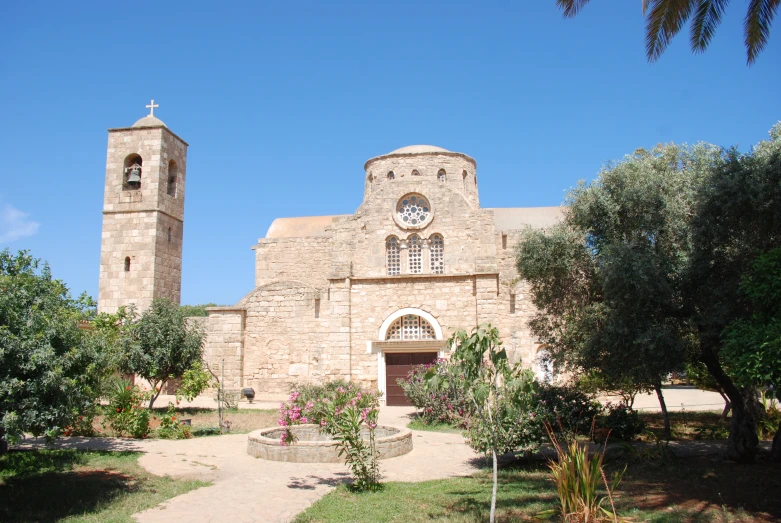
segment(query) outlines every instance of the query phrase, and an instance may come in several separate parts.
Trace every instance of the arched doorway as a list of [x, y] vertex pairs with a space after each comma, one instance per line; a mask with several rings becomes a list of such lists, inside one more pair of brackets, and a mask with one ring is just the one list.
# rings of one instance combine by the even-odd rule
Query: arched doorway
[[444, 344], [442, 330], [436, 319], [429, 313], [420, 309], [406, 308], [395, 312], [387, 317], [380, 328], [377, 340], [368, 342], [368, 352], [378, 354], [378, 388], [382, 392], [385, 404], [389, 406], [405, 406], [409, 404], [397, 380], [406, 378], [409, 372], [416, 365], [432, 363], [438, 358], [444, 356]]

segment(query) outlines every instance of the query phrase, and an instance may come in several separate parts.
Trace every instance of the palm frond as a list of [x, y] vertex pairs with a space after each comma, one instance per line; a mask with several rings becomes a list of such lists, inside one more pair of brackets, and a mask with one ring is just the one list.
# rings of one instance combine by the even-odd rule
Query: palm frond
[[716, 29], [720, 23], [722, 15], [730, 0], [699, 0], [699, 4], [694, 13], [694, 17], [691, 24], [691, 34], [690, 39], [693, 52], [703, 52], [707, 47]]
[[667, 47], [673, 38], [690, 17], [696, 0], [649, 0], [650, 11], [648, 15], [646, 27], [646, 49], [647, 57], [650, 62], [657, 60]]
[[781, 0], [751, 0], [745, 20], [744, 25], [745, 43], [747, 50], [747, 65], [753, 64], [756, 58], [766, 45], [769, 37], [770, 27], [775, 14], [781, 4]]
[[590, 0], [557, 0], [556, 2], [557, 6], [563, 10], [563, 16], [567, 18], [571, 18], [577, 15], [580, 11]]

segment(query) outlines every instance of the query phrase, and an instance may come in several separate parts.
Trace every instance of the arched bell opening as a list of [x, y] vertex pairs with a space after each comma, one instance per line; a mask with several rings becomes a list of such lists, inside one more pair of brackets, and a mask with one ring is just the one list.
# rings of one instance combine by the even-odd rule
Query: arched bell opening
[[174, 160], [170, 160], [168, 167], [167, 194], [172, 197], [176, 198], [177, 194], [178, 174], [178, 166]]
[[125, 158], [123, 166], [123, 190], [137, 190], [141, 188], [143, 168], [143, 160], [141, 156], [137, 154], [130, 154]]

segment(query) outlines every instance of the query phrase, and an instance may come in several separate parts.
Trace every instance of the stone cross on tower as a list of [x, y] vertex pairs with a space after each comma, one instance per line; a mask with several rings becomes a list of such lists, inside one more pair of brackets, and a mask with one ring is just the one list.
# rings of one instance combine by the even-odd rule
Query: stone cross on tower
[[145, 106], [146, 108], [150, 108], [150, 115], [148, 115], [154, 117], [154, 109], [160, 106], [158, 105], [160, 104], [155, 104], [154, 101], [154, 99], [152, 99], [150, 104]]

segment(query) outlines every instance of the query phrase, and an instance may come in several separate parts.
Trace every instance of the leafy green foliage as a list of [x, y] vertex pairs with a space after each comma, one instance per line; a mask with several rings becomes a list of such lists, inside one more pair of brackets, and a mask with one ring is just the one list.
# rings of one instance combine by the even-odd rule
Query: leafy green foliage
[[113, 382], [107, 397], [109, 403], [104, 408], [104, 414], [103, 425], [110, 427], [115, 436], [129, 436], [135, 438], [145, 438], [149, 432], [149, 423], [150, 413], [143, 405], [147, 395], [136, 386], [125, 380], [118, 379]]
[[749, 318], [735, 320], [724, 330], [725, 341], [722, 354], [730, 363], [731, 374], [737, 382], [745, 386], [758, 386], [766, 388], [774, 395], [781, 387], [781, 248], [776, 248], [762, 255], [755, 261], [751, 270], [740, 285], [752, 311]]
[[632, 441], [645, 430], [645, 425], [640, 418], [639, 413], [627, 405], [622, 403], [617, 404], [607, 403], [604, 407], [604, 414], [599, 417], [597, 427], [603, 430], [595, 432], [595, 440], [600, 441], [608, 437], [628, 442]]
[[74, 300], [64, 283], [53, 278], [49, 266], [24, 251], [14, 255], [6, 250], [0, 252], [0, 452], [4, 441], [15, 442], [26, 432], [53, 438], [77, 420], [78, 416], [92, 409], [99, 394], [100, 383], [107, 373], [105, 345], [99, 336], [79, 328], [79, 321], [90, 319], [94, 314], [94, 302], [85, 294]]
[[[498, 329], [486, 323], [475, 328], [471, 333], [459, 329], [447, 342], [456, 349], [451, 358], [460, 370], [460, 377], [463, 381], [467, 402], [471, 403], [474, 409], [468, 425], [467, 441], [474, 449], [491, 455], [493, 463], [493, 486], [490, 516], [491, 523], [495, 520], [498, 479], [497, 454], [513, 451], [531, 452], [539, 447], [539, 437], [534, 430], [535, 426], [533, 408], [536, 385], [531, 371], [522, 368], [520, 364], [510, 365], [506, 352], [503, 348]], [[427, 374], [428, 386], [433, 390], [443, 387], [449, 387], [447, 376], [440, 376], [432, 367]]]
[[167, 380], [180, 377], [202, 361], [204, 333], [197, 324], [188, 324], [179, 306], [166, 299], [155, 299], [138, 320], [128, 324], [122, 343], [123, 349], [122, 372], [136, 374], [148, 380], [153, 390], [149, 405], [150, 410]]
[[182, 424], [173, 404], [169, 402], [166, 413], [159, 415], [160, 424], [154, 434], [161, 439], [188, 439], [192, 437], [190, 427]]
[[587, 394], [593, 396], [604, 394], [620, 397], [623, 404], [632, 407], [638, 394], [650, 392], [653, 389], [646, 384], [636, 383], [630, 378], [620, 376], [616, 378], [612, 378], [603, 374], [597, 369], [591, 369], [578, 376], [576, 380], [577, 388]]
[[667, 144], [650, 151], [639, 150], [622, 161], [605, 167], [597, 179], [588, 184], [582, 183], [569, 193], [564, 217], [561, 223], [547, 231], [528, 230], [524, 234], [517, 250], [517, 266], [520, 276], [528, 281], [537, 313], [530, 322], [532, 330], [546, 347], [554, 367], [567, 370], [577, 375], [587, 372], [596, 373], [606, 388], [620, 388], [629, 382], [635, 390], [660, 389], [661, 382], [670, 372], [682, 370], [695, 346], [684, 312], [680, 281], [686, 268], [691, 248], [689, 221], [695, 205], [696, 191], [714, 163], [720, 162], [720, 150], [703, 144], [688, 148]]
[[214, 303], [206, 303], [208, 304], [188, 305], [181, 305], [180, 309], [185, 317], [204, 317], [208, 316], [207, 308], [212, 307], [217, 307], [218, 305]]
[[577, 435], [589, 435], [596, 419], [600, 413], [601, 407], [598, 402], [591, 400], [585, 393], [570, 385], [563, 385], [541, 384], [536, 392], [534, 398], [536, 404], [537, 422], [539, 424], [538, 433], [544, 436], [543, 425], [547, 425], [555, 433], [563, 434], [567, 437], [573, 437]]
[[185, 370], [181, 378], [181, 382], [176, 392], [177, 400], [184, 398], [188, 401], [191, 401], [206, 389], [217, 385], [216, 380], [212, 374], [205, 368], [205, 364], [201, 361], [196, 361], [191, 367]]

